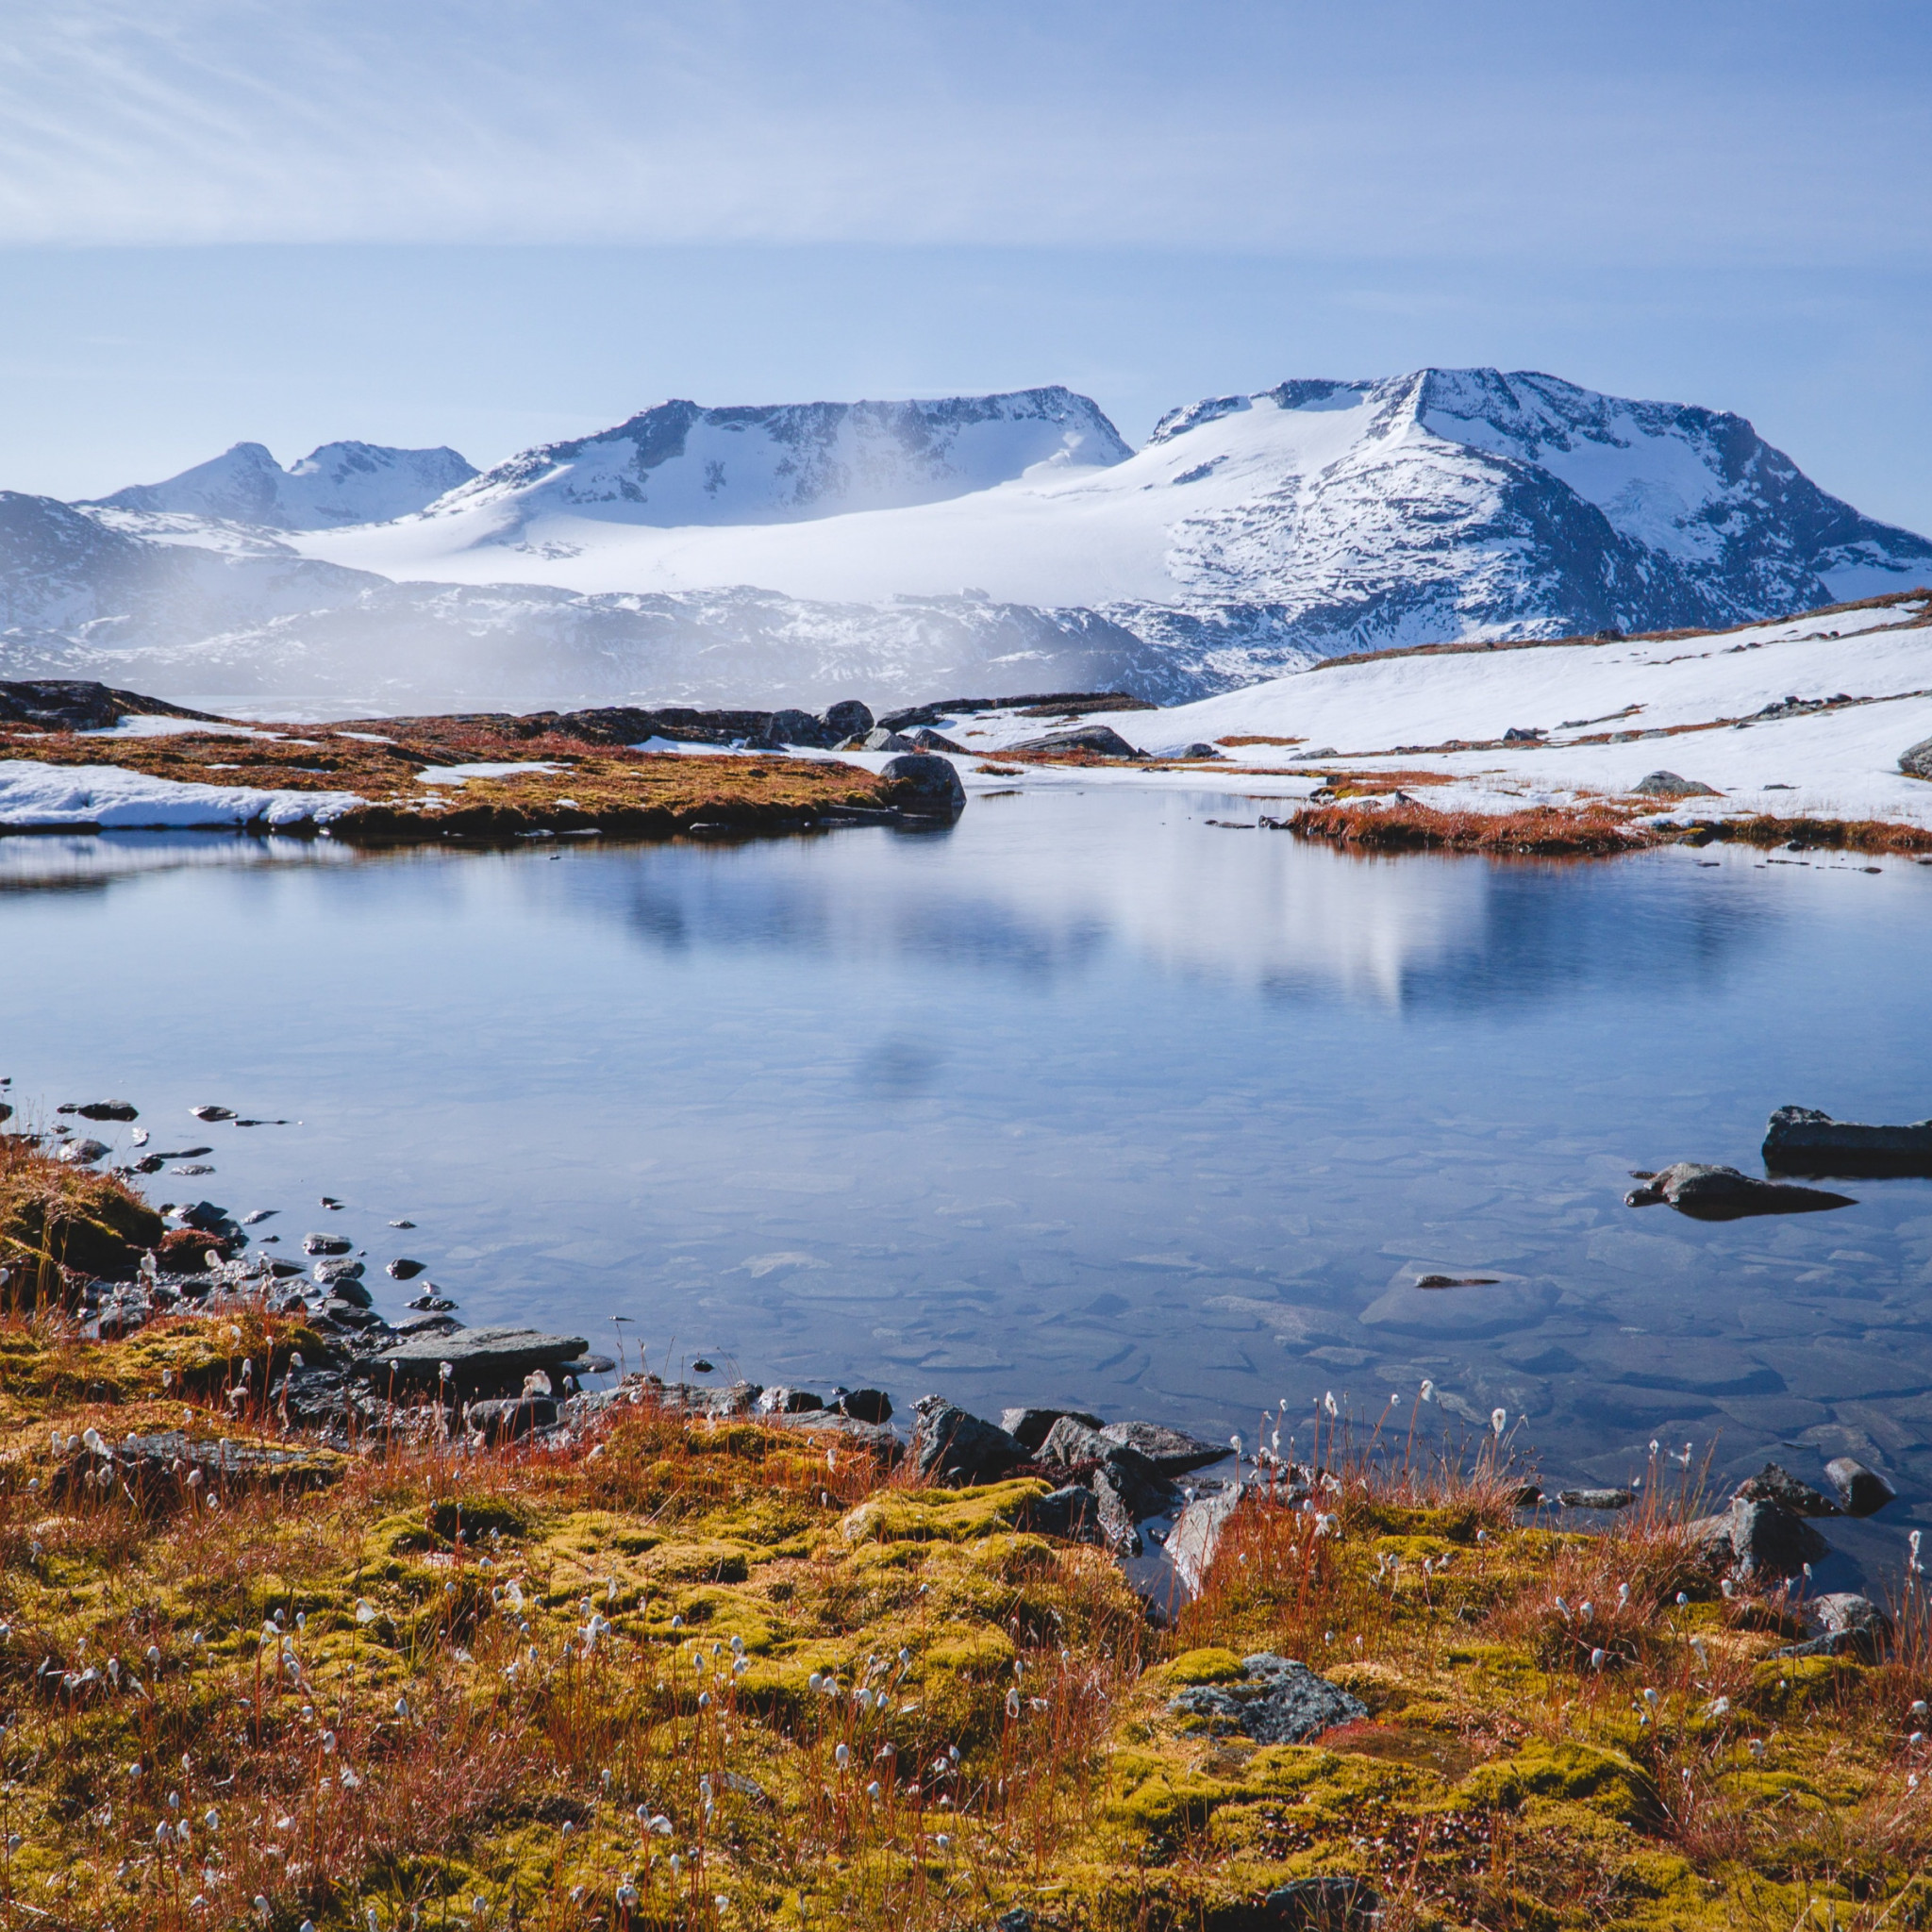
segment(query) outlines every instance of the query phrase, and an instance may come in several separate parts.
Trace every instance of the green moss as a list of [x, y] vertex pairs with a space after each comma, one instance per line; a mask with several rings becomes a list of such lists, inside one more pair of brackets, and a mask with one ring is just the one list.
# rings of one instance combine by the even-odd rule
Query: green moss
[[1240, 1681], [1244, 1675], [1243, 1660], [1232, 1651], [1217, 1647], [1207, 1647], [1189, 1651], [1160, 1667], [1155, 1674], [1158, 1679], [1175, 1687]]
[[1628, 1757], [1577, 1740], [1532, 1741], [1512, 1756], [1477, 1767], [1465, 1781], [1467, 1790], [1475, 1800], [1513, 1809], [1530, 1795], [1586, 1805], [1624, 1823], [1635, 1824], [1655, 1810], [1655, 1795], [1647, 1776]]

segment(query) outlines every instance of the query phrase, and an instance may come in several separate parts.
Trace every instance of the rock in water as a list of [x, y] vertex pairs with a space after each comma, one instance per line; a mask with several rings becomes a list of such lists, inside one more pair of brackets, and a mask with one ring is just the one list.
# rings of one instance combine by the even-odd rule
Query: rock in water
[[1726, 1220], [1757, 1215], [1815, 1211], [1857, 1205], [1852, 1198], [1825, 1191], [1756, 1179], [1732, 1167], [1680, 1161], [1654, 1174], [1642, 1186], [1625, 1194], [1625, 1206], [1640, 1207], [1663, 1202], [1690, 1217], [1707, 1220]]
[[966, 801], [964, 787], [954, 765], [944, 758], [910, 751], [888, 760], [881, 770], [882, 777], [909, 791], [916, 805], [923, 809], [956, 815], [964, 808]]
[[1913, 745], [1899, 756], [1898, 766], [1903, 774], [1923, 779], [1932, 780], [1932, 739], [1927, 739]]
[[105, 1143], [92, 1139], [81, 1139], [65, 1143], [58, 1148], [55, 1157], [58, 1161], [72, 1165], [91, 1165], [104, 1158], [110, 1151]]
[[1169, 1701], [1170, 1712], [1198, 1720], [1198, 1727], [1219, 1736], [1240, 1732], [1263, 1744], [1300, 1744], [1335, 1726], [1365, 1719], [1370, 1713], [1360, 1701], [1298, 1661], [1261, 1652], [1242, 1660], [1243, 1678], [1236, 1684], [1190, 1686]]
[[138, 1118], [138, 1111], [132, 1104], [122, 1100], [105, 1100], [92, 1103], [64, 1105], [57, 1110], [61, 1113], [72, 1113], [92, 1121], [131, 1122]]
[[1166, 1425], [1147, 1422], [1128, 1421], [1100, 1425], [1098, 1432], [1105, 1441], [1129, 1448], [1143, 1457], [1163, 1476], [1177, 1476], [1224, 1459], [1232, 1453], [1228, 1447], [1210, 1443]]
[[213, 1105], [202, 1105], [194, 1107], [190, 1109], [192, 1116], [206, 1122], [226, 1121], [235, 1118], [234, 1109]]
[[1847, 1514], [1857, 1517], [1873, 1515], [1895, 1499], [1896, 1491], [1884, 1477], [1850, 1457], [1841, 1457], [1827, 1463], [1824, 1473], [1840, 1498]]
[[1876, 1125], [1840, 1122], [1820, 1110], [1787, 1105], [1771, 1115], [1761, 1154], [1767, 1168], [1775, 1173], [1814, 1174], [1932, 1175], [1932, 1119], [1900, 1125]]
[[1841, 1513], [1838, 1505], [1775, 1463], [1767, 1463], [1759, 1474], [1744, 1480], [1734, 1493], [1748, 1500], [1775, 1502], [1802, 1517], [1836, 1516]]
[[407, 1281], [424, 1273], [425, 1264], [419, 1260], [408, 1257], [396, 1257], [386, 1264], [386, 1272], [391, 1277], [399, 1281]]
[[911, 1452], [915, 1471], [922, 1478], [953, 1486], [963, 1486], [1001, 1480], [1028, 1457], [1023, 1446], [1003, 1429], [974, 1416], [938, 1395], [928, 1395], [915, 1405], [916, 1419]]
[[1034, 1407], [1016, 1407], [1002, 1410], [1001, 1426], [1030, 1452], [1037, 1452], [1056, 1423], [1066, 1416], [1090, 1428], [1098, 1429], [1101, 1424], [1098, 1416], [1068, 1408]]
[[317, 1232], [305, 1235], [304, 1251], [311, 1256], [336, 1256], [350, 1253], [353, 1242], [346, 1237], [327, 1233]]
[[1705, 795], [1722, 795], [1715, 787], [1704, 782], [1691, 780], [1665, 769], [1649, 774], [1632, 788], [1635, 792], [1648, 795], [1679, 798]]

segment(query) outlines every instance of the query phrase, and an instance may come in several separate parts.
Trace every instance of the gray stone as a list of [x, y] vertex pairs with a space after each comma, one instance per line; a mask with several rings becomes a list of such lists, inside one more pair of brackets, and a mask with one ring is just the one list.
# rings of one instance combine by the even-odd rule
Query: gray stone
[[1560, 1491], [1557, 1499], [1564, 1507], [1608, 1511], [1620, 1510], [1630, 1507], [1634, 1500], [1634, 1493], [1626, 1489], [1573, 1489]]
[[1678, 798], [1704, 795], [1721, 795], [1716, 788], [1707, 783], [1687, 778], [1667, 770], [1659, 770], [1647, 774], [1631, 789], [1636, 792], [1649, 795]]
[[1189, 1687], [1170, 1700], [1169, 1708], [1174, 1714], [1196, 1720], [1195, 1727], [1219, 1735], [1243, 1734], [1263, 1744], [1301, 1744], [1336, 1726], [1367, 1718], [1368, 1708], [1357, 1699], [1298, 1661], [1261, 1652], [1243, 1659], [1243, 1679], [1236, 1684]]
[[1896, 1491], [1885, 1478], [1855, 1458], [1848, 1456], [1836, 1458], [1826, 1464], [1825, 1474], [1840, 1497], [1846, 1513], [1854, 1517], [1865, 1517], [1875, 1513], [1896, 1498]]
[[969, 756], [967, 748], [929, 727], [921, 726], [909, 734], [910, 742], [921, 751], [930, 753], [941, 753], [956, 756]]
[[1694, 1521], [1688, 1528], [1692, 1543], [1708, 1568], [1739, 1575], [1764, 1574], [1791, 1577], [1829, 1554], [1829, 1543], [1807, 1521], [1778, 1503], [1739, 1496], [1726, 1511]]
[[820, 1396], [810, 1391], [783, 1386], [766, 1387], [758, 1397], [754, 1406], [755, 1412], [762, 1415], [795, 1414], [824, 1409], [825, 1404]]
[[1080, 1484], [1069, 1484], [1053, 1491], [1034, 1503], [1026, 1513], [1026, 1526], [1038, 1533], [1066, 1540], [1092, 1543], [1104, 1542], [1097, 1499], [1090, 1489]]
[[450, 1391], [462, 1396], [521, 1393], [524, 1378], [534, 1371], [559, 1374], [587, 1352], [585, 1338], [549, 1335], [526, 1327], [494, 1324], [459, 1330], [444, 1336], [414, 1336], [371, 1358], [362, 1371], [380, 1390], [391, 1376], [396, 1382], [437, 1387], [441, 1383], [441, 1364], [451, 1365]]
[[1923, 779], [1932, 780], [1932, 739], [1927, 739], [1909, 747], [1898, 757], [1898, 768], [1903, 774]]
[[946, 758], [924, 753], [910, 753], [891, 758], [881, 769], [881, 775], [894, 784], [909, 789], [920, 808], [956, 814], [964, 808], [966, 798], [963, 784], [954, 765]]
[[889, 1425], [871, 1424], [830, 1408], [824, 1409], [774, 1416], [773, 1420], [788, 1427], [833, 1437], [878, 1457], [889, 1466], [896, 1465], [907, 1451]]
[[1181, 1510], [1166, 1539], [1165, 1549], [1168, 1559], [1191, 1598], [1199, 1596], [1216, 1554], [1221, 1537], [1239, 1507], [1241, 1492], [1237, 1486], [1229, 1486], [1191, 1501]]
[[1932, 1119], [1905, 1124], [1872, 1124], [1840, 1122], [1820, 1110], [1787, 1105], [1771, 1114], [1761, 1154], [1767, 1168], [1774, 1173], [1888, 1176], [1932, 1175]]
[[1732, 1167], [1680, 1161], [1657, 1173], [1624, 1196], [1626, 1206], [1641, 1207], [1663, 1202], [1690, 1217], [1707, 1220], [1727, 1220], [1760, 1215], [1816, 1211], [1857, 1205], [1851, 1198], [1829, 1191], [1757, 1179]]
[[1833, 1592], [1812, 1599], [1805, 1607], [1808, 1622], [1817, 1634], [1803, 1643], [1788, 1646], [1774, 1653], [1777, 1657], [1853, 1655], [1869, 1663], [1877, 1663], [1890, 1644], [1894, 1628], [1887, 1614], [1864, 1595], [1849, 1592]]
[[132, 1104], [123, 1100], [105, 1100], [92, 1103], [64, 1105], [58, 1109], [60, 1113], [72, 1113], [91, 1121], [132, 1122], [138, 1118], [138, 1110]]
[[468, 1404], [464, 1419], [471, 1429], [481, 1435], [486, 1443], [513, 1440], [555, 1426], [558, 1418], [558, 1403], [552, 1397], [531, 1395], [508, 1398], [491, 1398]]
[[910, 753], [917, 749], [910, 740], [894, 731], [875, 726], [862, 735], [857, 748], [875, 752]]
[[1146, 756], [1110, 727], [1103, 724], [1091, 724], [1023, 741], [1006, 748], [1011, 751], [1071, 754], [1084, 753], [1112, 758], [1140, 758]]
[[345, 1255], [351, 1252], [354, 1243], [346, 1237], [328, 1233], [309, 1233], [305, 1236], [303, 1243], [304, 1250], [308, 1255], [325, 1257]]
[[419, 1260], [409, 1257], [396, 1257], [387, 1263], [385, 1271], [391, 1278], [400, 1281], [408, 1281], [425, 1272], [425, 1264]]
[[917, 1402], [911, 1455], [915, 1471], [923, 1479], [953, 1487], [997, 1481], [1008, 1475], [1028, 1456], [1023, 1445], [1000, 1427], [970, 1414], [939, 1395], [929, 1395]]
[[1775, 1502], [1802, 1517], [1836, 1516], [1842, 1513], [1838, 1505], [1775, 1463], [1767, 1463], [1761, 1472], [1740, 1483], [1734, 1493], [1748, 1500]]
[[1138, 1421], [1126, 1421], [1103, 1424], [1098, 1432], [1105, 1441], [1131, 1449], [1144, 1458], [1159, 1474], [1174, 1477], [1208, 1466], [1230, 1456], [1230, 1447], [1210, 1443], [1163, 1424]]
[[365, 1273], [365, 1263], [343, 1255], [317, 1259], [311, 1271], [311, 1277], [317, 1284], [332, 1285], [344, 1280], [360, 1280]]
[[1088, 1412], [1052, 1407], [1015, 1407], [1003, 1410], [1000, 1424], [1030, 1452], [1037, 1452], [1055, 1424], [1063, 1416], [1070, 1417], [1086, 1427], [1097, 1430], [1100, 1426], [1100, 1418]]
[[822, 715], [822, 722], [833, 742], [838, 742], [855, 737], [862, 737], [874, 728], [875, 721], [873, 712], [863, 702], [849, 698], [830, 705]]
[[326, 1283], [331, 1298], [358, 1309], [367, 1309], [373, 1307], [373, 1298], [369, 1290], [359, 1277], [359, 1267], [354, 1273], [329, 1277]]
[[762, 732], [747, 741], [752, 748], [777, 748], [793, 745], [813, 748], [828, 748], [838, 741], [821, 719], [801, 709], [782, 708], [773, 713]]

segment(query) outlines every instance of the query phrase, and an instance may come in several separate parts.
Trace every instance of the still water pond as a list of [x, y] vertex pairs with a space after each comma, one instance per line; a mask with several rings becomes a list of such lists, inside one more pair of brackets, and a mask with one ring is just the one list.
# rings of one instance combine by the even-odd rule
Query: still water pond
[[[468, 1319], [565, 1326], [671, 1368], [701, 1352], [760, 1381], [883, 1383], [902, 1404], [934, 1387], [976, 1409], [1051, 1399], [1227, 1434], [1282, 1397], [1301, 1415], [1327, 1391], [1369, 1414], [1432, 1379], [1453, 1427], [1504, 1407], [1557, 1477], [1623, 1479], [1654, 1436], [1742, 1474], [1770, 1453], [1817, 1481], [1823, 1457], [1848, 1450], [1893, 1473], [1903, 1504], [1850, 1541], [1874, 1557], [1899, 1541], [1932, 1482], [1932, 1183], [1864, 1182], [1842, 1211], [1715, 1224], [1621, 1206], [1630, 1169], [1697, 1158], [1755, 1169], [1766, 1114], [1788, 1101], [1873, 1121], [1932, 1115], [1932, 867], [1677, 851], [1588, 866], [1348, 858], [1264, 831], [1223, 828], [1231, 800], [1119, 792], [978, 799], [948, 835], [860, 830], [777, 842], [375, 855], [189, 835], [0, 841], [0, 1066], [29, 1110], [110, 1094], [134, 1100], [161, 1149], [211, 1143], [206, 1177], [155, 1176], [156, 1196], [277, 1208], [285, 1245], [325, 1220], [383, 1258], [415, 1255]], [[186, 1109], [207, 1101], [291, 1124], [201, 1129]], [[1424, 1274], [1495, 1276], [1492, 1286], [1418, 1292]], [[415, 1291], [375, 1278], [392, 1318]]]

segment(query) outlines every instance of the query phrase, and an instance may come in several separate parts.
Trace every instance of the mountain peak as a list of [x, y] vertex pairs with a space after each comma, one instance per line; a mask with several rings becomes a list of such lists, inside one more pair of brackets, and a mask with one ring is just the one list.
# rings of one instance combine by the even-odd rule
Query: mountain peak
[[275, 529], [308, 530], [388, 521], [421, 508], [476, 475], [475, 468], [451, 448], [402, 449], [353, 441], [325, 443], [284, 471], [264, 444], [244, 440], [220, 456], [158, 484], [125, 488], [90, 506], [144, 512], [180, 513]]

